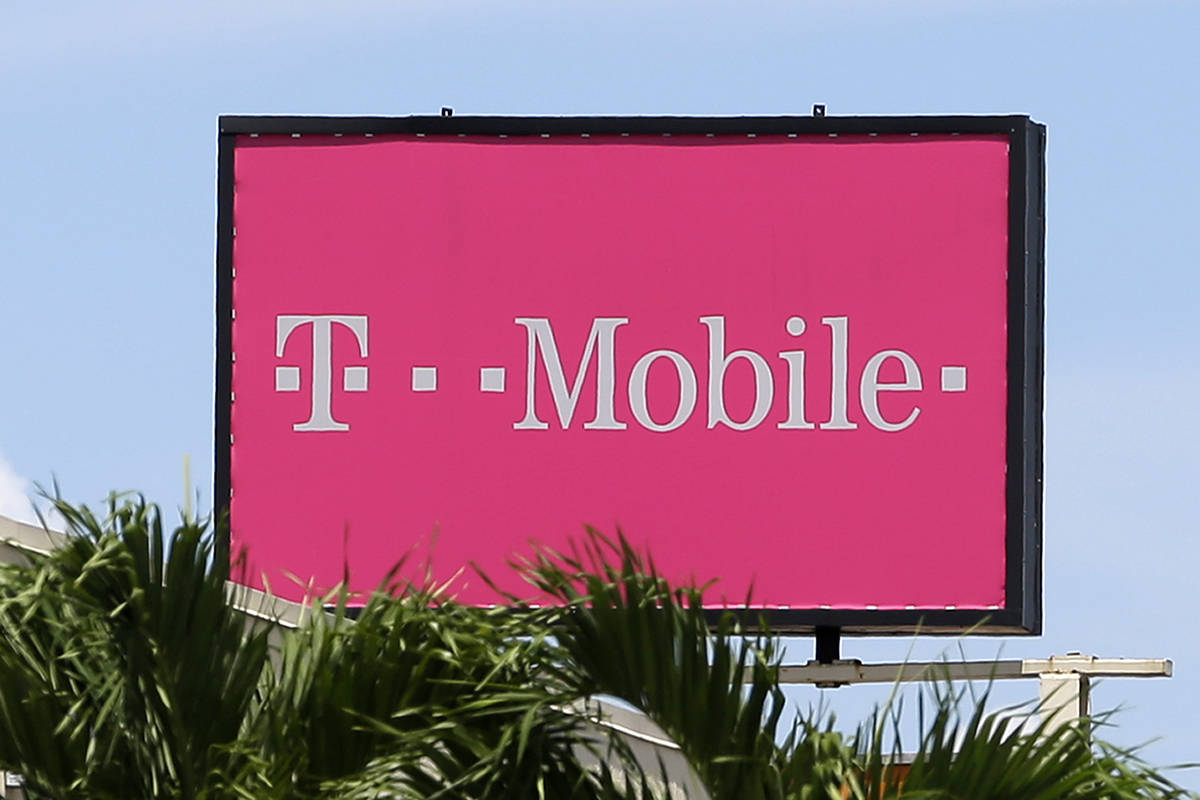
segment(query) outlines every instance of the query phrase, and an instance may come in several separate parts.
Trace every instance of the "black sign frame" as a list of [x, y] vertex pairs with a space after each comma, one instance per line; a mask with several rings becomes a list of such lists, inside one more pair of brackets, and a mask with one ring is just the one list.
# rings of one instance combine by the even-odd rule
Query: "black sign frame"
[[[771, 608], [733, 610], [750, 625], [764, 620], [773, 631], [794, 633], [835, 632], [851, 635], [894, 635], [925, 634], [1040, 635], [1043, 623], [1042, 584], [1045, 175], [1046, 127], [1024, 115], [974, 116], [575, 117], [456, 116], [445, 112], [438, 116], [368, 117], [291, 116], [221, 116], [218, 135], [214, 504], [217, 515], [227, 514], [230, 491], [234, 201], [234, 152], [238, 135], [360, 135], [373, 134], [542, 136], [547, 135], [872, 135], [1004, 135], [1010, 146], [1008, 252], [1008, 374], [1006, 471], [1006, 565], [1005, 604], [1001, 609], [953, 609], [872, 610]], [[218, 543], [218, 558], [229, 561], [228, 538]], [[804, 565], [798, 565], [797, 580], [803, 580]]]

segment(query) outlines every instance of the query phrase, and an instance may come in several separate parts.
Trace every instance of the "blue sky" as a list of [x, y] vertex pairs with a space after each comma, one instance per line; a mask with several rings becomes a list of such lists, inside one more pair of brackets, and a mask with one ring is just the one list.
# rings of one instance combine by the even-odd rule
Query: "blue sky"
[[[1200, 177], [1199, 5], [1193, 2], [855, 1], [836, 3], [773, 0], [574, 3], [346, 0], [337, 3], [214, 0], [194, 5], [144, 2], [9, 4], [0, 27], [0, 248], [5, 282], [0, 297], [0, 513], [23, 516], [29, 483], [57, 476], [68, 498], [97, 502], [111, 489], [137, 489], [170, 507], [184, 502], [183, 457], [191, 455], [194, 481], [207, 505], [211, 455], [216, 117], [221, 113], [434, 114], [443, 105], [476, 114], [803, 114], [820, 101], [834, 114], [1028, 113], [1048, 126], [1046, 501], [1046, 633], [1041, 639], [968, 641], [969, 656], [1042, 657], [1075, 649], [1107, 656], [1174, 657], [1177, 676], [1169, 681], [1108, 680], [1096, 690], [1100, 707], [1127, 705], [1112, 736], [1127, 744], [1163, 736], [1145, 752], [1157, 762], [1200, 760], [1194, 720], [1200, 713], [1200, 641], [1195, 634], [1200, 462], [1200, 278], [1195, 237]], [[934, 656], [953, 641], [849, 641], [843, 653], [868, 660]], [[858, 687], [830, 694], [825, 701], [845, 719], [860, 715], [882, 692]], [[999, 690], [1005, 701], [1032, 697], [1037, 687], [1026, 682]], [[792, 660], [809, 658], [809, 642], [796, 642]], [[817, 693], [795, 692], [798, 703], [816, 702]]]

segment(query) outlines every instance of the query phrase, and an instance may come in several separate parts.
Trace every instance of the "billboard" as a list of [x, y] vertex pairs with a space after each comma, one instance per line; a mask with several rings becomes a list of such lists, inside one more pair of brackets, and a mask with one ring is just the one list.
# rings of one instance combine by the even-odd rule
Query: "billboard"
[[354, 589], [371, 590], [391, 565], [435, 536], [433, 565], [465, 602], [496, 603], [496, 595], [463, 566], [473, 562], [505, 583], [506, 561], [534, 540], [562, 548], [588, 524], [646, 547], [667, 577], [718, 581], [705, 598], [715, 606], [751, 601], [780, 630], [834, 626], [850, 632], [936, 631], [1039, 632], [1041, 623], [1040, 568], [1042, 360], [1043, 127], [1022, 116], [997, 117], [553, 118], [447, 117], [365, 118], [223, 117], [219, 137], [216, 498], [228, 499], [232, 545], [249, 553], [251, 581], [292, 598], [350, 576]]

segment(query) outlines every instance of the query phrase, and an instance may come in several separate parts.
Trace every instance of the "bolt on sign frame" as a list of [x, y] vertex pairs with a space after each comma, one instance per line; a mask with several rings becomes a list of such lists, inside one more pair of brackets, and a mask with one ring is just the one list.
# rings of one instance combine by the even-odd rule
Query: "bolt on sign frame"
[[219, 120], [215, 494], [219, 511], [229, 511], [233, 551], [248, 553], [247, 583], [296, 598], [349, 576], [355, 590], [371, 590], [390, 565], [428, 544], [438, 578], [451, 578], [463, 602], [497, 602], [467, 565], [477, 563], [494, 578], [535, 539], [561, 549], [589, 523], [648, 547], [662, 573], [677, 581], [717, 579], [705, 602], [795, 633], [833, 628], [849, 634], [1038, 634], [1041, 629], [1044, 127], [1025, 116], [865, 117], [226, 117]]

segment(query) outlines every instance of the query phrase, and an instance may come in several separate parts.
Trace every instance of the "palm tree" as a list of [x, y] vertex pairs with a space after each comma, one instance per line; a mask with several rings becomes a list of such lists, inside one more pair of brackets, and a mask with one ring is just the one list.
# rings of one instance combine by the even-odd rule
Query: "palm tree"
[[1191, 796], [1125, 752], [1091, 744], [1084, 726], [1029, 734], [979, 705], [962, 717], [954, 694], [939, 693], [915, 759], [901, 780], [885, 730], [898, 712], [887, 708], [855, 735], [842, 734], [812, 719], [789, 721], [778, 679], [779, 642], [761, 630], [743, 630], [731, 616], [710, 630], [697, 587], [671, 587], [627, 541], [589, 532], [568, 556], [539, 547], [514, 567], [558, 605], [533, 607], [517, 598], [501, 609], [455, 604], [444, 587], [405, 580], [403, 565], [360, 608], [350, 609], [341, 592], [294, 629], [249, 619], [228, 602], [225, 567], [213, 562], [213, 526], [186, 518], [168, 533], [155, 505], [113, 498], [103, 515], [56, 501], [71, 533], [65, 545], [27, 566], [0, 566], [0, 766], [24, 773], [31, 796], [54, 798], [572, 798], [639, 798], [679, 796], [687, 785], [595, 715], [588, 698], [612, 697], [644, 713], [676, 745], [696, 796], [745, 799], [806, 798], [1163, 798]]
[[64, 546], [29, 567], [5, 566], [0, 581], [0, 757], [6, 768], [23, 772], [32, 795], [60, 798], [198, 796], [225, 756], [215, 744], [237, 740], [242, 718], [253, 703], [267, 655], [267, 631], [247, 632], [244, 618], [225, 601], [224, 581], [211, 564], [211, 546], [202, 526], [187, 521], [165, 537], [159, 510], [144, 503], [118, 504], [115, 498], [105, 519], [97, 519], [88, 509], [56, 504], [72, 533]]
[[883, 800], [890, 798], [1070, 800], [1195, 797], [1140, 760], [1134, 752], [1094, 740], [1099, 719], [1053, 730], [1036, 722], [1036, 708], [988, 710], [986, 690], [971, 702], [947, 683], [931, 686], [932, 705], [913, 759], [901, 769], [903, 706], [889, 702], [850, 738], [813, 719], [796, 718], [784, 729], [784, 697], [779, 685], [778, 641], [759, 630], [743, 632], [728, 615], [711, 631], [702, 607], [702, 588], [672, 588], [657, 575], [652, 560], [641, 556], [622, 538], [612, 543], [593, 530], [580, 550], [567, 557], [544, 549], [518, 566], [539, 589], [563, 603], [553, 632], [569, 656], [562, 662], [563, 677], [583, 694], [606, 694], [632, 704], [665, 730], [678, 745], [713, 800], [779, 800], [788, 799]]

